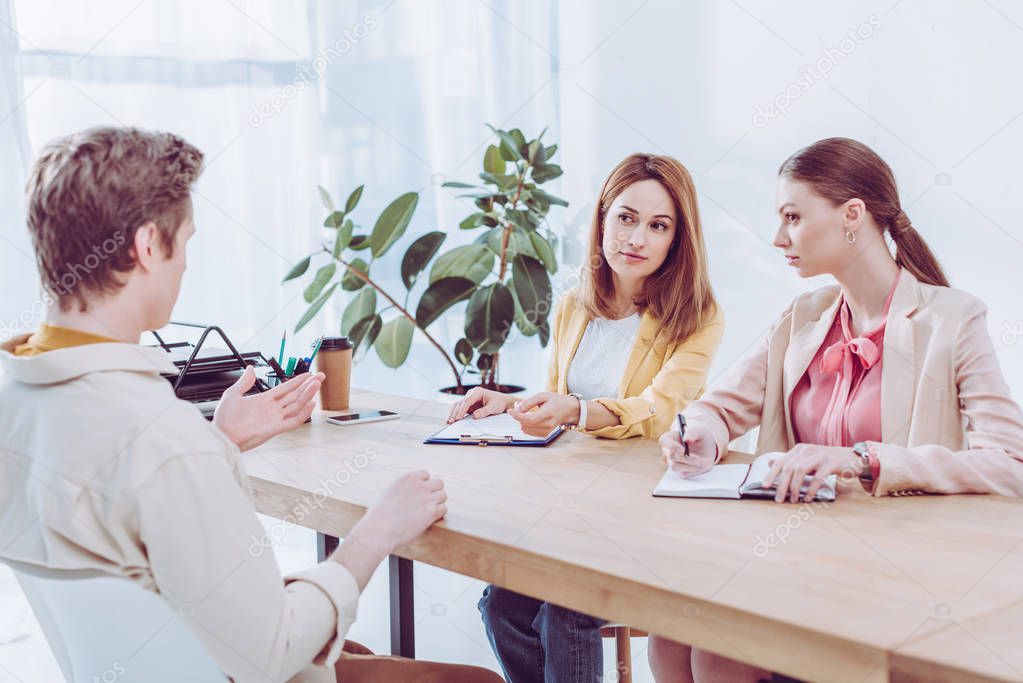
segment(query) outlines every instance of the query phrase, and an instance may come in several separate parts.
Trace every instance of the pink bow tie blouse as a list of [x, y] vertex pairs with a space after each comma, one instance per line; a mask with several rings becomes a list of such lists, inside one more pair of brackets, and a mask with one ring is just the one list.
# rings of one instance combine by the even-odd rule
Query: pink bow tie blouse
[[881, 387], [883, 342], [888, 313], [898, 280], [897, 276], [885, 304], [885, 318], [879, 326], [859, 337], [852, 337], [850, 329], [850, 310], [844, 298], [840, 301], [833, 325], [820, 348], [791, 395], [793, 427], [797, 442], [831, 446], [849, 447], [860, 441], [881, 441]]

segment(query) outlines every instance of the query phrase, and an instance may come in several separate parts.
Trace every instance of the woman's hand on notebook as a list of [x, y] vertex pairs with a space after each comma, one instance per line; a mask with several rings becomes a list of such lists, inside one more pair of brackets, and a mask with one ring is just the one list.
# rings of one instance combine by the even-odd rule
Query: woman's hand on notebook
[[666, 464], [674, 471], [684, 477], [690, 477], [705, 473], [715, 465], [717, 457], [717, 446], [711, 430], [698, 422], [693, 422], [687, 425], [685, 442], [690, 448], [687, 456], [680, 437], [680, 433], [677, 429], [667, 432], [661, 436], [659, 441], [663, 458]]
[[829, 475], [836, 474], [840, 479], [859, 476], [861, 468], [860, 459], [851, 448], [826, 446], [810, 444], [799, 444], [773, 461], [771, 468], [762, 481], [762, 488], [776, 487], [775, 502], [783, 502], [788, 498], [791, 503], [799, 502], [800, 491], [806, 476], [813, 476], [807, 489], [803, 501], [812, 501]]
[[450, 424], [462, 419], [470, 414], [476, 419], [503, 413], [514, 404], [515, 398], [497, 391], [474, 387], [467, 392], [464, 398], [453, 406], [447, 421]]

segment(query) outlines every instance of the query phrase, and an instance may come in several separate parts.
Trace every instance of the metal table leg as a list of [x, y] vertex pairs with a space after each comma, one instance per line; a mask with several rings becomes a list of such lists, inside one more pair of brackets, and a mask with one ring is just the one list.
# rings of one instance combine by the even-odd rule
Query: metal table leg
[[413, 579], [413, 561], [392, 555], [389, 559], [391, 650], [391, 654], [409, 658], [415, 658], [415, 633]]
[[[415, 658], [415, 631], [413, 581], [413, 561], [392, 555], [389, 558], [390, 612], [391, 654], [409, 658]], [[321, 563], [334, 552], [339, 542], [338, 538], [317, 532], [317, 559]]]

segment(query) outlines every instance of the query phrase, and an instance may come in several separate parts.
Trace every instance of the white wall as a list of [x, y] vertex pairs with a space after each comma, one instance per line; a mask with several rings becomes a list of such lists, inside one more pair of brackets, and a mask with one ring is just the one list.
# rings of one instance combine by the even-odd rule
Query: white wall
[[[606, 170], [627, 153], [641, 149], [675, 156], [691, 170], [698, 187], [715, 288], [727, 316], [727, 333], [712, 374], [717, 375], [767, 327], [796, 293], [821, 283], [800, 281], [770, 242], [777, 224], [772, 208], [777, 167], [792, 152], [820, 138], [839, 135], [856, 138], [870, 145], [894, 168], [907, 213], [943, 263], [954, 286], [968, 290], [989, 303], [989, 329], [1014, 394], [1023, 398], [1023, 360], [1016, 334], [1002, 334], [1006, 327], [1023, 332], [1023, 308], [1018, 301], [1023, 279], [1018, 265], [1023, 255], [1023, 221], [1016, 202], [1023, 180], [1019, 159], [1023, 146], [1023, 90], [1017, 73], [1023, 62], [1023, 6], [1008, 2], [739, 2], [668, 2], [625, 3], [595, 13], [588, 1], [561, 2], [561, 61], [575, 66], [561, 82], [563, 133], [566, 194], [576, 207], [591, 201]], [[792, 89], [785, 115], [753, 118], [758, 110]], [[805, 71], [830, 49], [830, 76], [817, 80]], [[582, 233], [587, 215], [574, 220], [569, 231]], [[586, 60], [585, 56], [607, 35], [607, 42]], [[849, 40], [849, 30], [869, 37]]]

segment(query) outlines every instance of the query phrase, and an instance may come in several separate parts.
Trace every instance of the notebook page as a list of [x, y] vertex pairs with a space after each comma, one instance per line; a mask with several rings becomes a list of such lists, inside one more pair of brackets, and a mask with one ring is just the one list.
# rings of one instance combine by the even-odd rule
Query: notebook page
[[432, 438], [449, 439], [457, 440], [461, 436], [467, 436], [473, 438], [486, 438], [499, 439], [510, 436], [517, 441], [530, 441], [543, 442], [552, 434], [558, 430], [556, 429], [546, 436], [532, 436], [523, 432], [518, 421], [505, 412], [500, 414], [477, 419], [468, 416], [446, 427], [434, 434]]
[[686, 478], [668, 468], [652, 494], [657, 496], [724, 498], [739, 499], [739, 488], [749, 472], [749, 464], [721, 464], [713, 467], [710, 471], [697, 476]]

